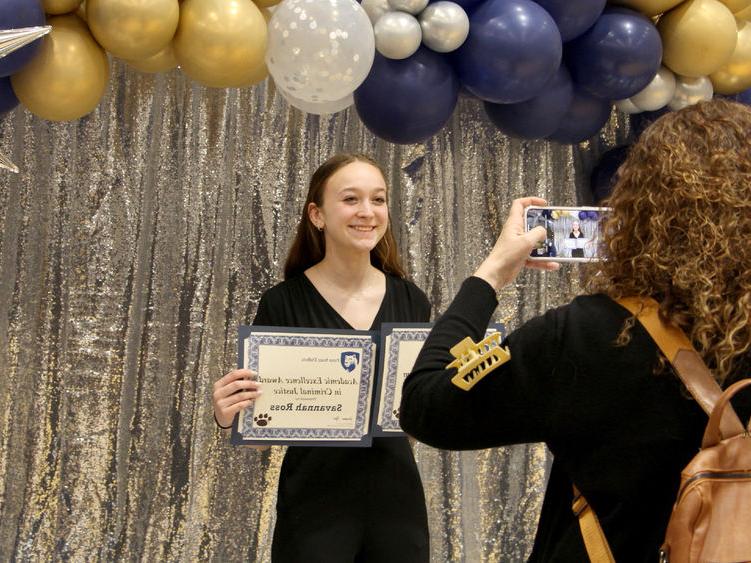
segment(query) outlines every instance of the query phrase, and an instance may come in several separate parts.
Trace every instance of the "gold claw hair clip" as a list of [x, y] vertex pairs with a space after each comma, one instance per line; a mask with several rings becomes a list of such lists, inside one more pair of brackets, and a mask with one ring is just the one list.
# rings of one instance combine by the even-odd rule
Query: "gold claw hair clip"
[[457, 374], [451, 379], [452, 383], [461, 389], [468, 391], [479, 381], [495, 368], [510, 360], [511, 355], [509, 350], [500, 346], [501, 332], [493, 332], [477, 344], [468, 336], [451, 348], [450, 352], [456, 359], [447, 365], [447, 369], [457, 368]]

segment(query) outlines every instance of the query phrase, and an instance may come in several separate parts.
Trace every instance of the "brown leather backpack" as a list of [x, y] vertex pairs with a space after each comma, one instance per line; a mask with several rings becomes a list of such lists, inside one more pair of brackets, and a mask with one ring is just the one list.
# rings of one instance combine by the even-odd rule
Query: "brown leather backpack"
[[[652, 299], [626, 298], [618, 301], [642, 323], [696, 400], [710, 416], [699, 452], [682, 471], [680, 488], [667, 528], [665, 540], [660, 551], [660, 562], [665, 563], [735, 563], [751, 561], [751, 420], [745, 429], [729, 402], [738, 391], [751, 385], [751, 378], [738, 381], [723, 392], [698, 354], [680, 328], [663, 324], [658, 315], [658, 304]], [[573, 509], [578, 518], [590, 560], [594, 563], [613, 563], [614, 559], [595, 514], [575, 487]]]

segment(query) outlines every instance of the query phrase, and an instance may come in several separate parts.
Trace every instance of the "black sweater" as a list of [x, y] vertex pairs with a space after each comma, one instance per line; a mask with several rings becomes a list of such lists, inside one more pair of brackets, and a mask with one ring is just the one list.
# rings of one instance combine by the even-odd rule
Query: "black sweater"
[[[474, 449], [532, 442], [545, 442], [555, 457], [530, 561], [588, 561], [578, 525], [571, 511], [572, 481], [576, 483], [598, 515], [617, 562], [656, 561], [683, 468], [698, 450], [707, 418], [698, 405], [686, 395], [679, 380], [672, 373], [654, 374], [659, 350], [639, 322], [632, 330], [630, 343], [619, 347], [613, 343], [630, 313], [604, 295], [580, 296], [569, 304], [531, 320], [509, 335], [504, 344], [512, 351], [510, 360], [497, 368], [467, 392], [450, 383], [455, 371], [444, 368], [453, 359], [448, 350], [468, 334], [476, 342], [481, 340], [497, 304], [493, 289], [483, 280], [473, 277], [467, 279], [447, 311], [436, 323], [404, 387], [399, 420], [404, 431], [431, 446], [448, 449]], [[749, 401], [745, 402], [738, 415], [748, 416]]]

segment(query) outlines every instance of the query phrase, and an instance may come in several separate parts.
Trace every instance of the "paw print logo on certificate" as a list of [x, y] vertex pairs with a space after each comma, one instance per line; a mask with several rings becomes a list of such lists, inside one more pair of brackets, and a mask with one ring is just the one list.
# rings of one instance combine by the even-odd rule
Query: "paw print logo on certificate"
[[272, 417], [265, 413], [261, 413], [254, 417], [254, 421], [256, 426], [263, 427], [268, 426], [272, 419]]
[[357, 352], [347, 351], [349, 352], [342, 352], [340, 358], [340, 362], [344, 370], [350, 373], [354, 371], [357, 367], [360, 361], [360, 354]]

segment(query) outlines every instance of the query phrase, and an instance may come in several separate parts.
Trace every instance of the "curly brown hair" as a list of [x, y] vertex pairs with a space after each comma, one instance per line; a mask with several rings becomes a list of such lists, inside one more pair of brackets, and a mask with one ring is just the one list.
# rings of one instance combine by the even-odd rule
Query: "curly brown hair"
[[[592, 266], [590, 290], [604, 293], [614, 298], [626, 296], [650, 296], [660, 302], [660, 316], [682, 327], [721, 385], [751, 374], [745, 372], [751, 368], [751, 136], [751, 108], [725, 99], [716, 99], [663, 115], [647, 128], [633, 146], [620, 169], [612, 194], [604, 204], [614, 209], [603, 223], [603, 250], [608, 260]], [[624, 329], [625, 337], [633, 322], [632, 318]]]

